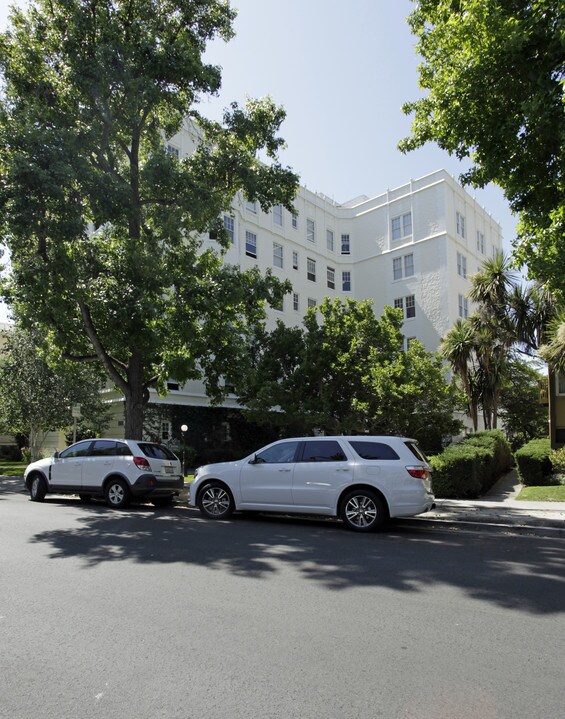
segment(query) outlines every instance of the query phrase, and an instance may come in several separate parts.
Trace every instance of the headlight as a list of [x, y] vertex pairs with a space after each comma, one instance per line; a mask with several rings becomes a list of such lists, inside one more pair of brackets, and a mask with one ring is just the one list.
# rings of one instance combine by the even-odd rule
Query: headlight
[[194, 479], [196, 479], [201, 469], [201, 467], [197, 467], [194, 471]]

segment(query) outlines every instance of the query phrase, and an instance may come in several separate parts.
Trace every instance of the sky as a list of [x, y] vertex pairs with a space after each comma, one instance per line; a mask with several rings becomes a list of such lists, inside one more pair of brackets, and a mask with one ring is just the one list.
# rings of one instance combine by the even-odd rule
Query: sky
[[[313, 191], [323, 193], [340, 203], [363, 194], [371, 197], [442, 168], [457, 178], [468, 167], [432, 144], [403, 156], [397, 149], [398, 142], [410, 132], [411, 119], [402, 113], [402, 103], [419, 98], [417, 66], [420, 60], [414, 48], [415, 42], [406, 20], [414, 4], [409, 0], [233, 0], [232, 5], [239, 10], [234, 27], [237, 36], [229, 42], [215, 41], [207, 49], [206, 60], [222, 67], [222, 88], [217, 98], [203, 98], [200, 111], [209, 118], [220, 119], [223, 108], [235, 101], [241, 104], [248, 98], [270, 96], [286, 109], [287, 117], [280, 132], [288, 144], [282, 155], [283, 162], [299, 174], [301, 183]], [[501, 224], [505, 249], [509, 252], [517, 223], [498, 187], [490, 186], [482, 190], [469, 190], [479, 203]], [[6, 29], [9, 2], [0, 0], [0, 29]], [[6, 316], [0, 308], [0, 322]]]

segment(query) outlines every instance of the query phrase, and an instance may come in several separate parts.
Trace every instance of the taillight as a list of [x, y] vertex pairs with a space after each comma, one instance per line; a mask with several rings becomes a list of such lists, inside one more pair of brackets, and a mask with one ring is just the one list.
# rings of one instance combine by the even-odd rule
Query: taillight
[[133, 461], [138, 469], [142, 470], [146, 470], [150, 471], [151, 467], [147, 459], [143, 457], [134, 456]]
[[429, 479], [430, 475], [429, 471], [423, 467], [419, 466], [406, 466], [406, 469], [412, 477], [424, 480]]

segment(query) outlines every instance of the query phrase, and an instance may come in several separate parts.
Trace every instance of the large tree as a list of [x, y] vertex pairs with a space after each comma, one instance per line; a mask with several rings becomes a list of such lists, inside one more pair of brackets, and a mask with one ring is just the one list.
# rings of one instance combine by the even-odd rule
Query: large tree
[[411, 29], [418, 39], [417, 49], [423, 59], [419, 69], [420, 86], [424, 91], [423, 98], [404, 105], [404, 111], [414, 116], [411, 136], [399, 145], [404, 152], [433, 141], [458, 158], [470, 158], [472, 165], [462, 176], [463, 182], [482, 187], [492, 181], [501, 187], [513, 210], [521, 216], [515, 251], [518, 261], [528, 265], [531, 276], [547, 283], [554, 292], [565, 294], [565, 116], [563, 109], [563, 85], [565, 77], [565, 1], [559, 0], [419, 0], [409, 19]]
[[[198, 99], [220, 88], [220, 69], [202, 60], [207, 42], [216, 37], [231, 38], [234, 13], [226, 0], [33, 0], [27, 11], [12, 10], [9, 29], [0, 36], [0, 238], [10, 251], [12, 272], [2, 291], [25, 325], [46, 328], [68, 359], [99, 362], [125, 399], [125, 436], [140, 438], [149, 387], [162, 388], [169, 375], [180, 381], [203, 377], [211, 399], [221, 399], [224, 381], [231, 381], [245, 359], [249, 330], [264, 319], [265, 302], [278, 302], [288, 287], [256, 271], [242, 272], [223, 263], [220, 251], [230, 242], [218, 218], [229, 210], [235, 194], [240, 191], [266, 209], [277, 202], [290, 209], [298, 178], [277, 159], [283, 141], [277, 134], [285, 113], [270, 100], [250, 101], [244, 109], [232, 104], [221, 124], [204, 120], [197, 112]], [[197, 147], [191, 155], [180, 160], [166, 150], [166, 143], [186, 122]], [[201, 245], [206, 232], [218, 238], [217, 250]]]
[[386, 306], [381, 317], [376, 318], [370, 301], [332, 300], [328, 298], [318, 307], [307, 310], [303, 328], [287, 328], [280, 322], [272, 333], [263, 333], [257, 338], [254, 355], [254, 369], [240, 386], [240, 399], [249, 408], [254, 419], [288, 425], [295, 431], [310, 433], [316, 429], [328, 434], [354, 433], [401, 434], [417, 437], [427, 449], [440, 450], [444, 437], [459, 432], [460, 423], [454, 419], [454, 411], [459, 408], [461, 398], [445, 380], [445, 370], [439, 357], [426, 352], [420, 343], [414, 343], [405, 351], [401, 312]]

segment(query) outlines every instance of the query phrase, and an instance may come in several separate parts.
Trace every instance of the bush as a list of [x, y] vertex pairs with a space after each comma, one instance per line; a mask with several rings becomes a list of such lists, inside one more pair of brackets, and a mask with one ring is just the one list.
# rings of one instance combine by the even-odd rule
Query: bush
[[22, 454], [18, 446], [14, 444], [15, 445], [0, 445], [0, 461], [13, 462], [18, 462], [22, 461]]
[[552, 466], [550, 458], [551, 450], [549, 439], [533, 439], [517, 451], [514, 456], [517, 464], [518, 476], [522, 484], [526, 486], [542, 486], [554, 483], [551, 476]]
[[432, 482], [435, 495], [439, 498], [475, 498], [486, 492], [511, 465], [512, 457], [509, 445], [504, 436], [499, 430], [473, 433], [456, 445], [449, 447], [443, 452], [430, 460], [433, 469]]
[[429, 459], [432, 466], [432, 483], [434, 494], [439, 498], [475, 498], [480, 496], [485, 480], [485, 475], [487, 471], [488, 460], [491, 455], [488, 449], [470, 445], [458, 444], [447, 448], [444, 452]]
[[483, 493], [489, 490], [502, 474], [506, 473], [512, 465], [512, 454], [510, 445], [501, 430], [490, 430], [475, 433], [470, 435], [463, 440], [462, 444], [480, 447], [488, 450], [491, 455], [491, 460], [489, 469], [485, 475], [485, 482], [482, 488]]

